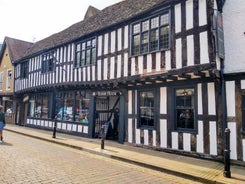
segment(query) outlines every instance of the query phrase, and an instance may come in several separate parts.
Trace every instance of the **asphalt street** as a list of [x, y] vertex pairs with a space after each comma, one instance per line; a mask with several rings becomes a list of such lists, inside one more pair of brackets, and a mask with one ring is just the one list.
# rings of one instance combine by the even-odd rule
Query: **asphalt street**
[[125, 183], [162, 183], [166, 184], [179, 183], [194, 183], [188, 180], [145, 168], [93, 154], [74, 149], [61, 146], [51, 143], [9, 132], [4, 132], [4, 142], [0, 144], [0, 153], [1, 157], [0, 172], [0, 183], [9, 183], [13, 184], [22, 183], [76, 183], [80, 184], [93, 183], [118, 183], [116, 184]]

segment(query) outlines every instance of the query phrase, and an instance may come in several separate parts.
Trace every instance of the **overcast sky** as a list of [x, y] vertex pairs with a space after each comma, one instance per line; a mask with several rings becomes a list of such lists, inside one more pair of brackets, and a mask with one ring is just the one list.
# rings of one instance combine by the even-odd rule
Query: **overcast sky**
[[66, 28], [73, 24], [82, 20], [84, 16], [89, 5], [93, 6], [100, 10], [108, 6], [116, 3], [122, 0], [0, 0], [0, 43], [3, 42], [5, 36], [32, 42], [34, 41], [38, 41], [55, 33], [61, 31]]

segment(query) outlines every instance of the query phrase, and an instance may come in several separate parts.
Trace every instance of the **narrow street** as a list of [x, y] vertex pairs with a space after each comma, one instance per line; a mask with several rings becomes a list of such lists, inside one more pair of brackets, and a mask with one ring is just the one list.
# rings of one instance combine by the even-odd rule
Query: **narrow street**
[[137, 166], [88, 153], [70, 148], [59, 146], [55, 144], [42, 141], [9, 132], [5, 132], [5, 141], [0, 144], [0, 153], [1, 157], [0, 172], [0, 182], [3, 183], [79, 183], [154, 183], [163, 183], [167, 184], [174, 183], [193, 183], [193, 181], [188, 181], [188, 180]]

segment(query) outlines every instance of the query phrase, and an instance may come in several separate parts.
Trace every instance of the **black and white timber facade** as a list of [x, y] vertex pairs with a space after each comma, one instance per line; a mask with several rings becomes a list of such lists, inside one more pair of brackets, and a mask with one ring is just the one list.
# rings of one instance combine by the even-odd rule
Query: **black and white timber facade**
[[[56, 122], [57, 130], [92, 138], [99, 137], [101, 125], [106, 122], [110, 122], [113, 130], [116, 124], [114, 110], [119, 107], [118, 133], [115, 138], [121, 143], [126, 142], [136, 145], [151, 147], [155, 149], [217, 159], [221, 159], [223, 155], [224, 124], [222, 122], [222, 87], [220, 71], [221, 61], [215, 52], [214, 21], [214, 9], [218, 8], [215, 0], [125, 0], [102, 10], [92, 16], [64, 30], [34, 44], [22, 59], [15, 62], [15, 93], [20, 101], [16, 104], [18, 115], [17, 123], [29, 126], [48, 129], [52, 130]], [[238, 159], [244, 161], [244, 157]]]

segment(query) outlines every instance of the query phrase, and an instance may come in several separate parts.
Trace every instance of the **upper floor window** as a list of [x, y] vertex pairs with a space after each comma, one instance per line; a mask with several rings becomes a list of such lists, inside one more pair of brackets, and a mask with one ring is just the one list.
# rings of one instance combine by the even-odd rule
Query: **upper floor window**
[[175, 109], [176, 125], [176, 129], [181, 130], [194, 130], [195, 128], [195, 120], [194, 116], [195, 110], [195, 89], [193, 88], [185, 88], [181, 89], [176, 89], [175, 92]]
[[3, 89], [3, 78], [4, 72], [0, 72], [0, 91], [4, 90]]
[[170, 25], [169, 12], [150, 17], [141, 21], [133, 23], [131, 28], [132, 32], [131, 49], [131, 54], [133, 55], [137, 55], [155, 51], [163, 49], [169, 49], [170, 45]]
[[7, 77], [6, 88], [8, 91], [11, 87], [12, 74], [12, 70], [8, 70], [7, 73]]
[[49, 53], [42, 56], [42, 73], [45, 73], [54, 71], [54, 64], [53, 53]]
[[20, 78], [27, 78], [28, 76], [29, 69], [27, 68], [29, 68], [28, 61], [24, 61], [26, 62], [21, 63], [20, 68]]
[[78, 43], [76, 46], [75, 64], [74, 66], [77, 67], [81, 67], [90, 65], [94, 65], [96, 61], [96, 38], [92, 38], [94, 39], [90, 39], [83, 42]]
[[155, 125], [155, 105], [155, 98], [154, 91], [152, 90], [146, 91], [139, 91], [139, 106], [138, 110], [139, 110], [138, 114], [139, 118], [139, 126], [142, 127], [154, 127]]

